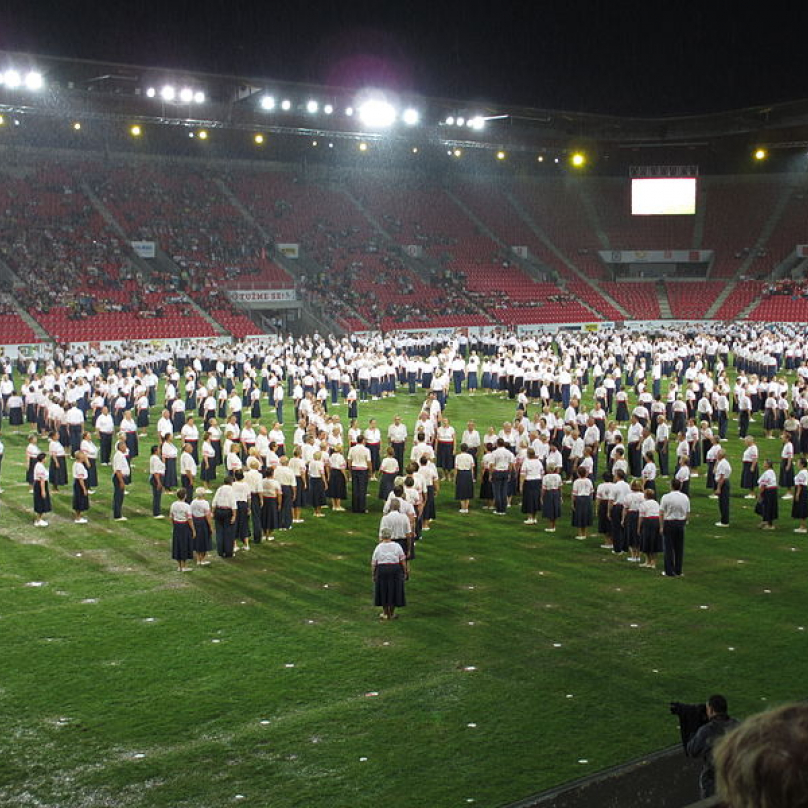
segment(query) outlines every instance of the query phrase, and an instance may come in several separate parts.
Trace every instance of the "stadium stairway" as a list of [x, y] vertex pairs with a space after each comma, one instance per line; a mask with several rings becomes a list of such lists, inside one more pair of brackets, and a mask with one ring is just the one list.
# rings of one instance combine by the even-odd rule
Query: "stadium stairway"
[[[407, 268], [411, 270], [428, 285], [432, 284], [432, 275], [440, 268], [438, 262], [433, 258], [425, 254], [421, 259], [415, 259], [401, 249], [393, 237], [380, 223], [363, 202], [348, 189], [343, 187], [341, 191], [374, 229], [389, 245], [395, 248]], [[478, 314], [492, 324], [497, 322], [494, 318], [474, 301], [470, 298], [469, 302], [474, 308]], [[365, 318], [359, 317], [363, 322], [367, 322]]]
[[[99, 214], [109, 226], [121, 239], [124, 243], [129, 244], [130, 240], [123, 228], [106, 204], [102, 201], [86, 181], [81, 181], [79, 185], [81, 189]], [[142, 258], [133, 251], [127, 256], [132, 262], [144, 275], [147, 278], [151, 276], [151, 267], [148, 261]]]
[[12, 307], [17, 315], [21, 318], [39, 340], [45, 342], [51, 342], [53, 337], [33, 318], [23, 306], [21, 306], [12, 293], [7, 293], [3, 295], [0, 295], [0, 299], [8, 305]]
[[666, 286], [663, 280], [657, 280], [655, 285], [659, 304], [660, 314], [662, 319], [672, 319], [673, 316], [668, 295]]
[[534, 280], [538, 282], [543, 282], [547, 279], [558, 282], [558, 273], [550, 267], [545, 265], [539, 266], [533, 261], [525, 259], [513, 252], [510, 245], [489, 228], [454, 192], [447, 188], [445, 192], [447, 196], [464, 214], [475, 226], [479, 231], [499, 246], [508, 256], [510, 260], [517, 264]]
[[704, 316], [707, 319], [714, 319], [721, 307], [726, 300], [738, 285], [738, 281], [730, 281], [724, 288], [708, 309]]
[[590, 223], [601, 245], [602, 249], [611, 250], [612, 246], [606, 232], [603, 227], [597, 208], [586, 185], [581, 183], [578, 188], [579, 194], [585, 211], [590, 220]]
[[[769, 240], [779, 223], [790, 201], [793, 191], [792, 187], [786, 187], [777, 200], [776, 204], [772, 208], [769, 215], [765, 221], [752, 248], [739, 265], [736, 274], [736, 278], [743, 278], [747, 273], [756, 259], [758, 251], [765, 249]], [[707, 276], [709, 280], [712, 273], [712, 267]]]
[[[513, 208], [523, 221], [551, 253], [579, 279], [591, 287], [607, 303], [615, 309], [626, 319], [632, 319], [628, 312], [595, 281], [580, 271], [549, 238], [543, 229], [539, 227], [513, 193], [508, 189], [505, 194]], [[607, 316], [594, 305], [587, 303], [587, 308], [594, 311], [598, 316], [607, 320], [611, 320], [612, 316]]]
[[211, 325], [217, 335], [222, 336], [234, 336], [227, 329], [210, 314], [196, 303], [190, 296], [186, 295], [186, 302], [196, 313]]

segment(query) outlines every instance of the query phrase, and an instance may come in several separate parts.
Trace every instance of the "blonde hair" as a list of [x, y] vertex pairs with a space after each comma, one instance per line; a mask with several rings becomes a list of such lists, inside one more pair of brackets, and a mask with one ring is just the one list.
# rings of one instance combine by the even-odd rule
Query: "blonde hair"
[[752, 716], [724, 737], [716, 746], [714, 753], [718, 793], [730, 808], [808, 808], [808, 703], [783, 705], [779, 708]]

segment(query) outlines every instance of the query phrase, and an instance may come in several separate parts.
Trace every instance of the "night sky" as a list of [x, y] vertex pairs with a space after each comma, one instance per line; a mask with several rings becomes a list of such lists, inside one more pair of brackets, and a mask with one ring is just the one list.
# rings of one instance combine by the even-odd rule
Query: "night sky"
[[256, 0], [161, 2], [7, 0], [0, 7], [0, 48], [54, 55], [107, 60], [356, 87], [374, 85], [445, 97], [581, 111], [644, 115], [691, 114], [808, 98], [808, 13], [799, 2], [742, 3], [713, 0], [674, 3], [582, 0], [565, 2], [521, 0], [422, 3], [403, 0], [341, 0], [281, 3]]

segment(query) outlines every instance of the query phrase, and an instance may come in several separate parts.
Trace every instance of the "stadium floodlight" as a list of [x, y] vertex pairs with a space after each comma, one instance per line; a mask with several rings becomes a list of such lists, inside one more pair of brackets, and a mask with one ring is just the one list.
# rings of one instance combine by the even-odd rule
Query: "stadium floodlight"
[[334, 110], [334, 106], [330, 104], [326, 104], [323, 109], [324, 113], [328, 115], [332, 114]]
[[418, 124], [420, 117], [419, 113], [415, 108], [409, 108], [403, 111], [402, 118], [403, 122], [407, 125], [412, 126]]
[[540, 163], [544, 162], [544, 157], [543, 155], [539, 155], [536, 160]]
[[358, 147], [361, 152], [366, 152], [368, 149], [368, 144], [364, 142], [360, 142]]
[[190, 104], [193, 99], [193, 89], [185, 87], [181, 89], [180, 94], [180, 100], [184, 103]]
[[29, 71], [25, 77], [25, 87], [29, 90], [36, 91], [42, 88], [43, 84], [43, 78], [40, 72], [34, 71]]
[[273, 110], [275, 107], [275, 100], [273, 96], [269, 95], [266, 95], [261, 98], [260, 104], [262, 109], [267, 110]]
[[412, 149], [412, 153], [415, 154], [417, 154], [419, 150], [418, 151], [418, 147], [413, 147]]
[[202, 129], [197, 133], [197, 137], [202, 140], [207, 140], [208, 136], [208, 132], [206, 130]]
[[765, 160], [768, 155], [766, 149], [762, 148], [757, 148], [754, 153], [755, 160], [761, 161]]
[[462, 151], [460, 148], [456, 148], [453, 152], [454, 157], [458, 158], [462, 156]]
[[499, 150], [496, 154], [496, 158], [501, 161], [506, 159], [506, 155], [507, 156], [505, 151]]
[[445, 124], [449, 126], [450, 126], [454, 125], [455, 119], [453, 116], [448, 116], [445, 120]]
[[204, 91], [196, 91], [193, 98], [195, 103], [200, 104], [204, 103], [206, 98]]
[[281, 108], [285, 111], [289, 111], [291, 108], [291, 101], [288, 99], [284, 99], [281, 103]]
[[389, 102], [379, 99], [370, 99], [362, 104], [359, 110], [359, 116], [362, 123], [370, 128], [386, 128], [392, 125], [396, 118], [396, 110]]
[[480, 131], [484, 128], [485, 124], [485, 119], [481, 116], [476, 116], [470, 120], [470, 124], [474, 130]]
[[18, 70], [10, 69], [3, 74], [3, 80], [6, 86], [11, 89], [16, 89], [22, 84], [22, 78]]
[[76, 131], [80, 131], [82, 127], [81, 123], [77, 121], [72, 124], [72, 128]]
[[254, 141], [257, 145], [261, 145], [263, 144], [265, 139], [263, 134], [259, 133], [258, 133], [254, 135]]
[[309, 114], [316, 114], [319, 109], [319, 103], [315, 100], [312, 99], [307, 102], [306, 109]]
[[456, 124], [458, 127], [462, 127], [465, 123], [465, 118], [461, 116], [456, 119]]
[[142, 133], [142, 128], [136, 124], [130, 127], [130, 133], [134, 138], [140, 137]]
[[580, 152], [575, 152], [571, 157], [571, 162], [574, 167], [578, 168], [582, 168], [586, 162], [586, 158], [584, 154]]
[[154, 98], [156, 95], [156, 89], [153, 87], [148, 87], [146, 91], [146, 96], [149, 98]]
[[0, 115], [0, 126], [3, 126], [5, 123], [5, 119], [3, 115]]
[[318, 146], [318, 142], [315, 138], [312, 142], [312, 146], [315, 147], [317, 147]]
[[346, 116], [351, 117], [353, 116], [354, 112], [354, 111], [353, 107], [347, 107], [345, 111]]
[[162, 89], [160, 94], [162, 99], [165, 101], [170, 102], [174, 100], [176, 95], [176, 92], [174, 87], [170, 85], [165, 85]]

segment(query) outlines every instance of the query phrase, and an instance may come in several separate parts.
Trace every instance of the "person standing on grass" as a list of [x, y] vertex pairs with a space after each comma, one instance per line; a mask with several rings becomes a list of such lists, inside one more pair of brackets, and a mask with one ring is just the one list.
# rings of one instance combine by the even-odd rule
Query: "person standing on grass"
[[586, 468], [582, 466], [577, 469], [577, 479], [573, 482], [572, 493], [572, 525], [578, 529], [577, 540], [585, 540], [588, 536], [588, 530], [593, 520], [593, 501], [594, 487]]
[[170, 508], [170, 514], [172, 522], [172, 558], [178, 563], [177, 572], [184, 572], [191, 571], [191, 568], [186, 566], [187, 561], [193, 559], [193, 547], [195, 536], [195, 532], [191, 509], [186, 501], [186, 490], [182, 488], [175, 493], [177, 498]]
[[660, 519], [663, 539], [664, 569], [662, 575], [666, 577], [677, 577], [682, 576], [685, 529], [690, 512], [690, 500], [681, 490], [681, 482], [674, 478], [671, 482], [671, 491], [663, 496], [660, 501]]
[[777, 480], [771, 460], [767, 459], [764, 462], [764, 470], [758, 480], [758, 502], [755, 509], [761, 518], [760, 528], [766, 530], [775, 530], [774, 521], [779, 517], [778, 493]]
[[190, 504], [190, 509], [193, 525], [193, 548], [197, 566], [206, 566], [210, 564], [206, 556], [212, 549], [212, 534], [213, 530], [211, 506], [202, 494], [200, 489], [197, 489], [194, 499]]
[[74, 522], [77, 524], [86, 524], [88, 520], [83, 516], [90, 508], [88, 477], [88, 471], [86, 465], [86, 456], [80, 450], [75, 453], [75, 457], [72, 471], [73, 481], [73, 487], [72, 506], [74, 513]]
[[183, 447], [180, 462], [181, 486], [186, 492], [185, 502], [188, 503], [193, 499], [194, 488], [197, 471], [197, 465], [193, 455], [193, 447], [187, 442]]
[[243, 471], [239, 470], [234, 473], [232, 488], [236, 503], [236, 509], [235, 538], [236, 542], [241, 542], [241, 548], [237, 543], [234, 547], [234, 553], [239, 549], [246, 551], [250, 549], [249, 541], [250, 537], [250, 486], [245, 480]]
[[116, 451], [112, 459], [113, 507], [113, 517], [115, 521], [127, 521], [127, 517], [123, 516], [122, 509], [126, 487], [126, 483], [131, 473], [130, 466], [127, 457], [127, 445], [125, 440], [120, 440], [117, 445]]
[[789, 500], [793, 499], [793, 494], [792, 489], [794, 485], [794, 445], [788, 432], [783, 430], [781, 437], [782, 443], [779, 485], [787, 490], [782, 499]]
[[645, 554], [646, 560], [638, 565], [642, 567], [656, 569], [656, 556], [663, 548], [660, 521], [660, 506], [656, 499], [656, 490], [647, 488], [644, 492], [644, 499], [640, 504], [638, 530], [640, 538], [640, 551]]
[[395, 609], [406, 605], [404, 576], [405, 578], [406, 554], [400, 545], [392, 540], [392, 534], [389, 528], [383, 528], [380, 532], [379, 541], [373, 553], [371, 561], [372, 577], [374, 585], [374, 605], [383, 609], [378, 618], [386, 620], [396, 619]]
[[611, 472], [607, 471], [602, 476], [602, 481], [597, 488], [595, 498], [597, 505], [598, 533], [603, 537], [603, 543], [599, 546], [603, 549], [613, 549], [611, 525], [609, 514], [609, 504], [611, 497], [612, 484], [613, 478]]
[[347, 496], [347, 489], [345, 473], [347, 465], [346, 461], [342, 453], [342, 445], [339, 443], [335, 445], [334, 450], [328, 458], [328, 463], [329, 469], [327, 494], [331, 501], [331, 507], [334, 512], [342, 512], [346, 509], [342, 506], [342, 502]]
[[235, 497], [232, 486], [232, 477], [226, 476], [222, 484], [216, 491], [211, 506], [213, 511], [215, 524], [217, 552], [220, 557], [229, 558], [234, 555], [235, 533], [235, 527], [237, 515], [237, 509]]
[[454, 465], [456, 473], [455, 480], [455, 499], [460, 502], [459, 513], [468, 514], [470, 502], [474, 495], [474, 487], [475, 479], [474, 472], [475, 464], [473, 455], [469, 451], [467, 445], [463, 442], [460, 447], [460, 451], [455, 458]]
[[805, 526], [808, 519], [808, 461], [804, 456], [798, 460], [798, 471], [794, 479], [795, 491], [791, 514], [792, 518], [799, 520], [799, 526], [793, 530], [796, 533], [808, 533], [808, 527]]
[[557, 470], [558, 467], [553, 463], [548, 463], [547, 472], [542, 479], [542, 516], [550, 521], [549, 527], [545, 528], [545, 532], [553, 533], [556, 532], [556, 520], [561, 517], [562, 494], [562, 479]]
[[48, 522], [44, 519], [44, 515], [51, 512], [52, 508], [49, 487], [49, 472], [44, 463], [46, 455], [40, 451], [36, 458], [32, 473], [33, 495], [34, 525], [38, 527], [48, 527]]
[[158, 519], [163, 519], [164, 517], [161, 511], [161, 500], [164, 487], [164, 482], [166, 470], [166, 466], [160, 454], [160, 447], [156, 445], [151, 446], [149, 464], [149, 480], [152, 490], [152, 517]]
[[310, 503], [314, 510], [314, 517], [322, 519], [325, 515], [321, 509], [327, 504], [326, 495], [327, 471], [322, 452], [316, 450], [307, 466], [307, 477], [309, 482], [310, 494]]
[[726, 454], [724, 449], [720, 449], [716, 456], [716, 465], [714, 471], [716, 486], [716, 493], [719, 498], [719, 510], [720, 516], [719, 521], [714, 524], [718, 527], [725, 528], [729, 527], [730, 495], [730, 478], [732, 471], [731, 466], [726, 458]]
[[745, 447], [742, 458], [741, 488], [749, 492], [744, 499], [756, 499], [755, 490], [757, 486], [758, 472], [758, 449], [753, 436], [747, 435], [744, 439]]
[[514, 467], [515, 458], [512, 452], [506, 447], [504, 438], [500, 436], [497, 440], [497, 448], [489, 455], [489, 469], [493, 492], [495, 514], [505, 516], [508, 503], [508, 482]]
[[364, 438], [361, 434], [356, 437], [356, 444], [349, 450], [347, 462], [352, 486], [352, 513], [367, 513], [367, 493], [369, 473], [371, 462], [371, 455], [364, 443]]
[[630, 491], [624, 499], [622, 512], [623, 544], [624, 550], [627, 546], [629, 554], [628, 561], [637, 563], [641, 562], [640, 551], [640, 542], [639, 525], [640, 507], [645, 498], [642, 481], [634, 478], [630, 486]]
[[381, 461], [380, 468], [381, 477], [379, 487], [378, 498], [385, 502], [394, 487], [394, 480], [401, 470], [395, 455], [395, 450], [392, 445], [387, 447], [385, 458]]

